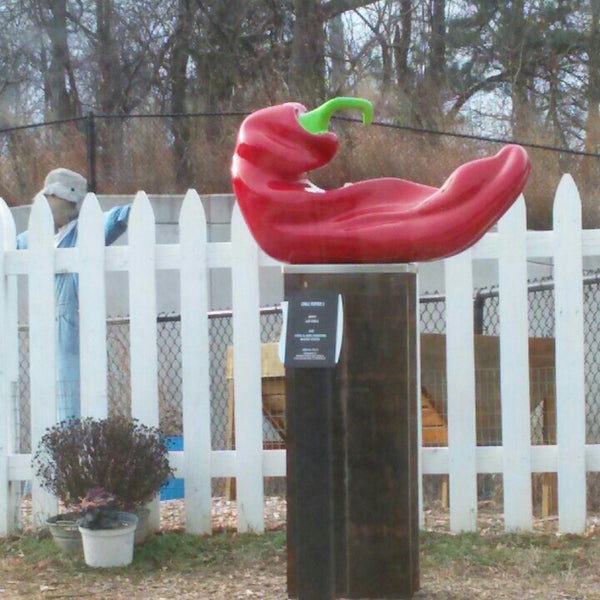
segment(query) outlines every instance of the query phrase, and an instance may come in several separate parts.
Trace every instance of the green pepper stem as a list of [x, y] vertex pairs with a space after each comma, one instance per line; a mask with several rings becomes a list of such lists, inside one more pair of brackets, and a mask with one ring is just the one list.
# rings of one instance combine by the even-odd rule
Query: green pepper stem
[[352, 109], [361, 111], [362, 117], [363, 125], [369, 125], [372, 121], [374, 112], [372, 103], [366, 99], [346, 97], [336, 97], [328, 101], [311, 111], [299, 115], [298, 119], [301, 126], [310, 133], [315, 134], [327, 133], [329, 126], [329, 122], [333, 114], [339, 110]]

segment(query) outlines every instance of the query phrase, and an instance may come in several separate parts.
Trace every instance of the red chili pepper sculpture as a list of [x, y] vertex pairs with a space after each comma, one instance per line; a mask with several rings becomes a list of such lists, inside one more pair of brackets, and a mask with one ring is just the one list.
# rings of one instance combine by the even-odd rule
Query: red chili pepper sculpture
[[325, 263], [383, 263], [433, 260], [459, 253], [475, 243], [506, 211], [521, 193], [529, 174], [530, 164], [525, 149], [516, 145], [507, 145], [495, 156], [472, 161], [456, 168], [440, 189], [396, 178], [386, 178], [361, 181], [330, 190], [322, 190], [307, 180], [307, 172], [327, 164], [336, 154], [338, 147], [337, 135], [328, 131], [329, 119], [335, 111], [344, 108], [356, 108], [362, 111], [364, 124], [372, 120], [372, 106], [366, 99], [336, 98], [309, 113], [300, 103], [287, 103], [259, 110], [246, 118], [239, 131], [232, 166], [233, 188], [243, 215], [258, 244], [267, 254], [280, 261], [298, 264]]

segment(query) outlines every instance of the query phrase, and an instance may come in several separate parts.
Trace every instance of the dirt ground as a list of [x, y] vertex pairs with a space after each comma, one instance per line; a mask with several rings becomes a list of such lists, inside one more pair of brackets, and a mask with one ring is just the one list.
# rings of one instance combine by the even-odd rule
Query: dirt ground
[[[81, 559], [67, 559], [54, 551], [51, 540], [39, 539], [39, 533], [26, 532], [9, 540], [0, 540], [0, 600], [17, 598], [44, 599], [73, 598], [170, 600], [174, 598], [209, 600], [246, 600], [255, 598], [281, 600], [287, 598], [285, 568], [285, 501], [280, 498], [267, 498], [265, 505], [266, 536], [241, 536], [234, 533], [236, 511], [235, 502], [215, 498], [213, 513], [213, 525], [218, 534], [198, 541], [181, 533], [181, 502], [173, 501], [164, 504], [161, 514], [161, 534], [153, 541], [136, 550], [136, 559], [131, 567], [120, 569], [89, 569]], [[480, 508], [478, 535], [454, 536], [448, 533], [448, 513], [440, 508], [427, 511], [421, 545], [421, 590], [413, 596], [417, 600], [600, 600], [600, 519], [590, 518], [586, 534], [578, 537], [557, 535], [555, 519], [535, 520], [536, 533], [523, 536], [504, 535], [501, 513], [491, 504], [482, 504]]]

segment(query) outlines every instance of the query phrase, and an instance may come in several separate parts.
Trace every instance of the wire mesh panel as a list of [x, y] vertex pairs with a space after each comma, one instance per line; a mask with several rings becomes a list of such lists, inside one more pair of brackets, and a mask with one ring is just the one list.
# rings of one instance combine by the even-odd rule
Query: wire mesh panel
[[30, 390], [29, 353], [29, 328], [21, 325], [18, 330], [19, 340], [19, 380], [16, 387], [16, 392], [17, 396], [15, 400], [16, 406], [15, 411], [15, 415], [17, 419], [15, 425], [16, 439], [18, 443], [17, 448], [21, 453], [28, 453], [32, 450], [31, 445], [31, 437]]
[[421, 334], [425, 334], [429, 333], [436, 334], [440, 334], [445, 333], [445, 296], [436, 291], [434, 292], [427, 292], [421, 296], [419, 306], [419, 312], [420, 316], [419, 329]]
[[[180, 315], [162, 315], [157, 320], [159, 401], [159, 417], [161, 430], [168, 436], [182, 436], [182, 387]], [[211, 403], [211, 430], [214, 450], [231, 449], [231, 411], [226, 372], [227, 349], [233, 344], [232, 311], [216, 311], [209, 314], [210, 364], [209, 368]], [[109, 385], [109, 404], [111, 413], [127, 414], [130, 409], [129, 340], [129, 319], [111, 319], [108, 323]], [[263, 342], [278, 341], [281, 326], [281, 309], [265, 309], [261, 315], [261, 337]], [[280, 437], [265, 419], [265, 441], [280, 441]]]
[[226, 374], [227, 349], [231, 346], [233, 337], [232, 315], [230, 311], [221, 311], [210, 314], [209, 323], [210, 363], [211, 421], [211, 432], [213, 449], [231, 449], [231, 445], [229, 431], [230, 425], [228, 412], [229, 408], [228, 400], [229, 396]]
[[584, 321], [585, 365], [586, 399], [586, 443], [595, 444], [600, 442], [600, 317], [600, 273], [588, 273], [584, 279]]
[[[475, 378], [477, 405], [477, 444], [482, 445], [502, 445], [499, 348], [495, 350], [496, 360], [489, 364], [490, 356], [484, 366], [476, 368]], [[531, 280], [528, 287], [529, 332], [530, 338], [554, 338], [554, 309], [553, 286], [551, 280]], [[538, 366], [533, 359], [530, 371], [530, 393], [532, 400], [531, 443], [541, 443], [548, 437], [544, 432], [544, 399], [553, 394], [554, 382], [554, 369], [547, 366]], [[474, 330], [477, 335], [499, 338], [501, 326], [499, 315], [499, 291], [497, 286], [476, 289], [473, 298]], [[445, 334], [445, 297], [437, 292], [423, 294], [420, 299], [420, 314], [421, 334]], [[445, 369], [433, 368], [424, 358], [422, 362], [421, 382], [436, 401], [442, 416], [446, 417], [447, 398]], [[483, 362], [481, 344], [476, 341], [476, 363]], [[533, 347], [529, 352], [535, 354], [537, 348]]]
[[108, 370], [107, 389], [109, 404], [109, 415], [129, 415], [131, 411], [131, 388], [129, 342], [129, 320], [125, 318], [114, 318], [107, 321], [107, 351], [108, 355], [107, 366]]

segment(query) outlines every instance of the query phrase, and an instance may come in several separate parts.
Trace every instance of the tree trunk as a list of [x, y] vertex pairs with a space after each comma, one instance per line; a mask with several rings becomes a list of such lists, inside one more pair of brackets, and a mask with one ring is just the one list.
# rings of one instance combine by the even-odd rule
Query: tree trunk
[[[586, 93], [587, 103], [587, 114], [585, 124], [585, 145], [584, 150], [589, 153], [597, 153], [600, 149], [600, 31], [599, 27], [600, 15], [600, 0], [591, 0], [591, 27], [588, 39], [588, 84]], [[590, 227], [600, 227], [600, 211], [598, 207], [598, 200], [597, 183], [600, 172], [597, 158], [589, 156], [582, 158], [578, 181], [584, 204], [584, 215], [587, 215], [583, 226]]]
[[404, 87], [408, 82], [410, 73], [408, 65], [408, 58], [411, 41], [412, 27], [412, 0], [401, 0], [400, 4], [401, 12], [401, 16], [400, 27], [396, 26], [394, 41], [397, 84]]
[[412, 94], [417, 123], [428, 128], [437, 129], [443, 128], [442, 94], [445, 84], [446, 59], [445, 55], [446, 45], [446, 35], [445, 0], [429, 0], [429, 27], [431, 40], [425, 75], [416, 87], [416, 91]]
[[[199, 74], [202, 79], [202, 92], [205, 108], [208, 112], [217, 112], [231, 110], [235, 87], [240, 83], [239, 72], [242, 67], [244, 54], [241, 48], [243, 24], [252, 8], [251, 4], [242, 0], [213, 0], [209, 2], [201, 2], [201, 11], [205, 26], [203, 45], [197, 56]], [[205, 120], [205, 130], [209, 141], [217, 143], [222, 135], [222, 122], [217, 118]]]
[[[174, 115], [184, 114], [187, 110], [187, 90], [188, 86], [187, 71], [188, 62], [190, 57], [189, 48], [189, 41], [191, 37], [192, 13], [189, 0], [179, 0], [177, 18], [173, 40], [170, 68], [171, 108]], [[181, 188], [192, 186], [192, 168], [190, 152], [190, 119], [185, 117], [174, 117], [172, 124], [172, 133], [174, 137], [174, 153], [176, 180]]]
[[292, 50], [290, 62], [289, 86], [293, 99], [304, 104], [308, 107], [313, 107], [323, 102], [325, 98], [325, 33], [324, 17], [321, 8], [321, 2], [317, 0], [294, 0], [295, 20], [293, 32]]
[[446, 60], [445, 54], [446, 50], [446, 20], [445, 16], [446, 0], [432, 0], [431, 35], [430, 72], [430, 80], [439, 86], [443, 83]]
[[119, 63], [113, 36], [113, 25], [114, 15], [113, 0], [96, 0], [97, 37], [96, 50], [99, 68], [99, 78], [98, 99], [100, 111], [105, 114], [113, 114], [118, 111], [117, 89], [119, 78]]
[[[120, 84], [122, 80], [117, 47], [114, 38], [115, 15], [113, 0], [96, 0], [96, 16], [97, 24], [95, 49], [99, 68], [97, 97], [100, 113], [108, 115], [123, 113], [123, 108], [120, 102]], [[127, 175], [130, 171], [126, 162], [124, 135], [124, 129], [119, 121], [109, 120], [103, 128], [102, 149], [99, 157], [105, 179], [127, 180]]]
[[509, 42], [508, 52], [510, 57], [509, 70], [512, 80], [512, 105], [513, 137], [519, 141], [527, 141], [530, 131], [530, 126], [532, 115], [528, 92], [529, 80], [528, 58], [525, 54], [524, 36], [526, 24], [524, 13], [524, 0], [515, 0], [509, 14], [510, 30], [512, 36]]
[[44, 74], [46, 102], [46, 119], [65, 119], [77, 116], [79, 110], [77, 93], [75, 88], [68, 90], [67, 85], [67, 80], [74, 84], [70, 64], [70, 53], [67, 38], [67, 19], [66, 0], [51, 0], [47, 5], [50, 13], [47, 19], [40, 13], [41, 23], [47, 33], [50, 40], [50, 60], [47, 70]]
[[343, 91], [346, 85], [345, 45], [343, 20], [340, 14], [329, 21], [329, 43], [331, 50], [331, 88], [333, 96], [343, 95]]

